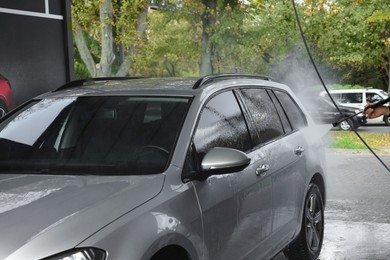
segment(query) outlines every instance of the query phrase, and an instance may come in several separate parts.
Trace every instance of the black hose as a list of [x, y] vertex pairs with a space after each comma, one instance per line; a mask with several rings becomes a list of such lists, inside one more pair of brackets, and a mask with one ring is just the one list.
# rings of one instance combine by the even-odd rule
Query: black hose
[[[300, 32], [302, 39], [311, 62], [320, 80], [323, 87], [334, 105], [340, 114], [343, 118], [345, 117], [335, 101], [334, 100], [325, 84], [313, 58], [311, 54], [311, 52], [306, 41], [299, 17], [296, 7], [295, 1], [293, 0], [292, 1], [292, 2], [296, 19]], [[351, 124], [351, 128], [362, 142], [368, 149], [378, 160], [387, 170], [390, 173], [390, 169], [383, 161], [372, 149], [360, 135], [355, 128]]]

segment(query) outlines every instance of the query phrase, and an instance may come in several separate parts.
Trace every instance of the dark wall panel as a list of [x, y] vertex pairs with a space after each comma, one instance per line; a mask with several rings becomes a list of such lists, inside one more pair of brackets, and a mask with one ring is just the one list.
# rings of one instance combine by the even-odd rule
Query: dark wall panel
[[[54, 89], [72, 78], [70, 66], [72, 57], [69, 42], [69, 35], [66, 23], [69, 18], [66, 14], [65, 7], [66, 6], [62, 0], [50, 0], [46, 7], [50, 7], [50, 12], [43, 10], [43, 17], [39, 17], [40, 13], [31, 10], [38, 10], [44, 0], [0, 0], [0, 74], [3, 74], [11, 83], [14, 96], [14, 105], [18, 105], [23, 102], [37, 95]], [[16, 13], [1, 12], [2, 8], [21, 8], [25, 2], [35, 3], [37, 8], [35, 9], [29, 6], [27, 16], [24, 12]]]
[[28, 11], [36, 12], [40, 12], [44, 13], [45, 11], [45, 1], [43, 0], [15, 0], [11, 1], [5, 0], [0, 0], [0, 7], [5, 8]]

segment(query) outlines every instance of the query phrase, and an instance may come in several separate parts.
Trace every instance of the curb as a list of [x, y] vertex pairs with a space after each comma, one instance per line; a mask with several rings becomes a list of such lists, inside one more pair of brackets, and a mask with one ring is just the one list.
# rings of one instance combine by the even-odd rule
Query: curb
[[[339, 154], [351, 154], [368, 155], [372, 155], [372, 153], [367, 149], [350, 149], [332, 148], [327, 148], [328, 151], [332, 153]], [[379, 155], [390, 155], [390, 147], [388, 146], [384, 147], [372, 147], [375, 153]]]

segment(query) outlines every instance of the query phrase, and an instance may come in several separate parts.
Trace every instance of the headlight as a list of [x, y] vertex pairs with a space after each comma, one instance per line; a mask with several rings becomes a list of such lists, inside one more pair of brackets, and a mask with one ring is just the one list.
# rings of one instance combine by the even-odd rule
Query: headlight
[[105, 260], [107, 255], [105, 251], [100, 249], [94, 248], [76, 248], [78, 249], [74, 249], [64, 252], [58, 254], [47, 258], [41, 259], [44, 260]]

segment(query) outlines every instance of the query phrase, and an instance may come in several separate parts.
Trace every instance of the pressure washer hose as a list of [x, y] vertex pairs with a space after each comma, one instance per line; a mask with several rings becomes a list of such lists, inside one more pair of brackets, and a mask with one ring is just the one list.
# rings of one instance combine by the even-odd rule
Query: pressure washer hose
[[[312, 64], [317, 74], [322, 85], [329, 97], [332, 102], [340, 114], [344, 119], [342, 121], [346, 119], [346, 118], [331, 95], [323, 80], [321, 75], [311, 54], [311, 52], [306, 41], [299, 17], [296, 7], [295, 1], [293, 0], [292, 1], [292, 2], [296, 19], [300, 32], [302, 39], [309, 57]], [[378, 160], [387, 170], [390, 174], [390, 169], [383, 161], [372, 149], [360, 135], [357, 131], [352, 125], [351, 128], [361, 141], [367, 148]], [[377, 102], [376, 104], [373, 105], [379, 106]], [[372, 105], [371, 108], [375, 108]], [[387, 101], [390, 100], [388, 97]]]

